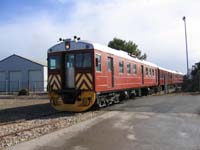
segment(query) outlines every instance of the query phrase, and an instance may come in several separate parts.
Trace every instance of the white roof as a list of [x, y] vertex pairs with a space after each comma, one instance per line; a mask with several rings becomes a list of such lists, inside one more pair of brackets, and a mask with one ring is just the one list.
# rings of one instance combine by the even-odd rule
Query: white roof
[[83, 40], [76, 41], [76, 40], [67, 39], [65, 41], [55, 45], [50, 48], [49, 48], [48, 52], [66, 51], [65, 46], [65, 42], [70, 42], [70, 49], [68, 49], [69, 51], [85, 49], [93, 49], [98, 50], [111, 54], [124, 58], [137, 62], [150, 66], [164, 70], [169, 72], [183, 75], [182, 73], [175, 71], [167, 69], [160, 67], [157, 65], [153, 63], [147, 61], [141, 60], [140, 60], [129, 55], [128, 54], [127, 52], [121, 50], [117, 50], [100, 44], [95, 42]]
[[162, 67], [157, 67], [160, 69], [165, 71], [170, 72], [175, 74], [184, 75], [183, 73], [176, 71], [167, 69]]

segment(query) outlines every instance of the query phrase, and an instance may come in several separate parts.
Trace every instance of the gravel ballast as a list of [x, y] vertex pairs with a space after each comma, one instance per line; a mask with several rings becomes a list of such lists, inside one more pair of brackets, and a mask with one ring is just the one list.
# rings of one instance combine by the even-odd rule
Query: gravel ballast
[[[0, 126], [0, 136], [6, 135], [9, 134], [11, 135], [0, 138], [0, 149], [15, 145], [19, 143], [33, 139], [60, 129], [68, 127], [83, 121], [94, 118], [95, 117], [104, 114], [104, 111], [88, 111], [90, 112], [72, 114], [66, 113], [52, 115], [51, 117], [39, 119], [35, 119], [18, 123]], [[18, 131], [20, 132], [12, 135], [11, 133], [17, 132]], [[20, 133], [21, 130], [26, 130], [22, 132], [21, 131]]]
[[35, 100], [31, 97], [23, 97], [22, 99], [18, 97], [14, 99], [1, 99], [0, 97], [0, 149], [4, 149], [4, 148], [12, 146], [22, 142], [31, 140], [41, 136], [55, 131], [60, 129], [65, 128], [86, 120], [91, 119], [95, 117], [104, 113], [106, 111], [90, 111], [82, 113], [59, 112], [52, 108], [49, 103], [48, 99], [37, 97]]

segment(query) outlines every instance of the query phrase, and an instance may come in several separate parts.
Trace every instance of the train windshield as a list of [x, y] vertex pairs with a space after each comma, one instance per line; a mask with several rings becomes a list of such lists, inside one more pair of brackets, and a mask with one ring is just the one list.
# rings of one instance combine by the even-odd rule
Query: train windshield
[[50, 56], [49, 58], [48, 65], [49, 69], [53, 70], [60, 69], [60, 57], [58, 56]]
[[79, 53], [81, 54], [76, 54], [76, 67], [79, 68], [87, 68], [91, 67], [91, 53]]
[[72, 54], [70, 54], [66, 56], [66, 68], [74, 68], [74, 55]]

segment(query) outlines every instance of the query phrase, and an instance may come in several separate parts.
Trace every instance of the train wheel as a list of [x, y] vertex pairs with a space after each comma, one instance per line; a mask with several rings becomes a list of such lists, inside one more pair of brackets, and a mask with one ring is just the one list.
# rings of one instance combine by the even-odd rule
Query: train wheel
[[113, 102], [112, 99], [109, 98], [105, 100], [106, 102], [106, 104], [107, 106], [112, 105]]
[[114, 96], [113, 100], [114, 104], [116, 104], [120, 102], [120, 98], [119, 100], [120, 95], [118, 94]]
[[106, 100], [103, 98], [99, 98], [97, 101], [97, 106], [98, 104], [99, 108], [106, 107], [107, 105]]

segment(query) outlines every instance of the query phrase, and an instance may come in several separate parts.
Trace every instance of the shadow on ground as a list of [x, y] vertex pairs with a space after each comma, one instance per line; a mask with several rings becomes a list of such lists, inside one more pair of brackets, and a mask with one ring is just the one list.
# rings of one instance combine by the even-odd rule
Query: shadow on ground
[[[11, 108], [0, 110], [0, 123], [8, 122], [13, 121], [26, 120], [39, 119], [42, 117], [39, 117], [46, 114], [46, 115], [48, 116], [44, 116], [45, 119], [53, 118], [57, 118], [63, 116], [71, 116], [75, 114], [73, 113], [68, 112], [64, 112], [58, 113], [59, 112], [54, 109], [53, 109], [49, 103], [45, 104], [38, 104], [27, 106]], [[57, 113], [59, 114], [54, 115], [47, 115], [47, 114], [54, 114], [52, 113]]]

